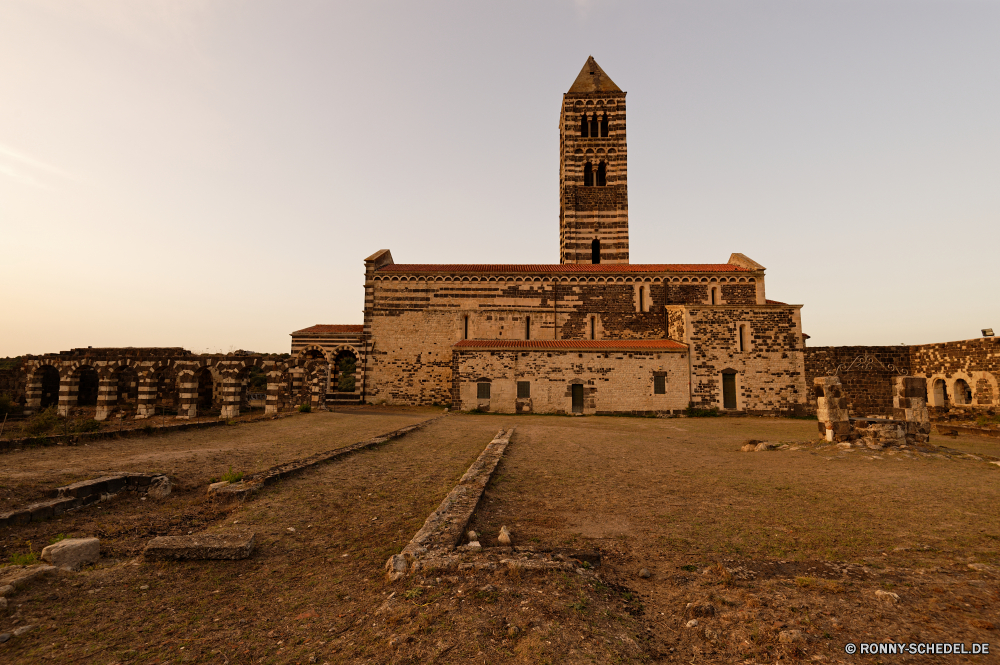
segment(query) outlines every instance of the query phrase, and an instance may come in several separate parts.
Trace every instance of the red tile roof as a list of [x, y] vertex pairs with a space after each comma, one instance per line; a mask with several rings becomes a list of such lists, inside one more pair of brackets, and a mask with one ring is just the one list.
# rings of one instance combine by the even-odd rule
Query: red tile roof
[[636, 350], [680, 351], [687, 349], [687, 345], [673, 340], [660, 339], [644, 340], [628, 339], [624, 340], [461, 340], [453, 346], [460, 349], [475, 349], [479, 348], [492, 349], [549, 350], [578, 349], [599, 351], [604, 350]]
[[292, 335], [303, 334], [328, 333], [362, 333], [364, 329], [363, 324], [355, 325], [339, 325], [317, 324], [304, 329], [293, 332]]
[[446, 272], [453, 273], [461, 272], [474, 273], [646, 273], [669, 272], [752, 272], [746, 268], [730, 264], [390, 264], [378, 269], [380, 273]]

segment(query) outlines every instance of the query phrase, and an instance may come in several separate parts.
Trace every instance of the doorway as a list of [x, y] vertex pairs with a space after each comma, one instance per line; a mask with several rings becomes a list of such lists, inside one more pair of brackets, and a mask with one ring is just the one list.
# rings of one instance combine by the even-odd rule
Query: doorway
[[723, 405], [725, 409], [737, 409], [736, 388], [736, 375], [734, 371], [733, 373], [723, 373], [722, 377], [723, 381]]
[[583, 391], [584, 386], [581, 384], [574, 384], [571, 386], [572, 402], [572, 413], [583, 413], [584, 404]]

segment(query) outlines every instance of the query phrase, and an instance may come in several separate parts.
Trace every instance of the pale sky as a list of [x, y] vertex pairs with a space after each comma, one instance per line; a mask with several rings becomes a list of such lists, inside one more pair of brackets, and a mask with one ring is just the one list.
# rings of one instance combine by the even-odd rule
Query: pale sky
[[182, 346], [197, 351], [287, 352], [290, 332], [317, 323], [362, 323], [364, 256], [387, 247], [399, 263], [558, 263], [558, 118], [561, 99], [590, 54], [628, 95], [630, 239], [632, 263], [724, 262], [738, 251], [767, 266], [767, 297], [799, 304], [811, 345], [928, 343], [977, 337], [982, 327], [1000, 328], [997, 268], [1000, 230], [1000, 1], [845, 0], [422, 2], [139, 0], [5, 0], [0, 6], [0, 356], [52, 352], [83, 346]]

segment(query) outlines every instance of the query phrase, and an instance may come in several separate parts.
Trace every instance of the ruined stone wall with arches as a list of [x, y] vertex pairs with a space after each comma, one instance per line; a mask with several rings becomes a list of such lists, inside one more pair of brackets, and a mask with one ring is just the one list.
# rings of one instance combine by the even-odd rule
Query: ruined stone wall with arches
[[181, 348], [83, 348], [59, 353], [24, 357], [18, 370], [23, 376], [25, 413], [33, 413], [54, 406], [64, 416], [83, 411], [100, 421], [112, 416], [142, 419], [157, 416], [189, 419], [208, 415], [229, 419], [259, 403], [266, 415], [308, 404], [316, 408], [325, 407], [330, 362], [324, 353], [303, 352], [292, 356], [236, 352], [229, 354], [196, 354]]

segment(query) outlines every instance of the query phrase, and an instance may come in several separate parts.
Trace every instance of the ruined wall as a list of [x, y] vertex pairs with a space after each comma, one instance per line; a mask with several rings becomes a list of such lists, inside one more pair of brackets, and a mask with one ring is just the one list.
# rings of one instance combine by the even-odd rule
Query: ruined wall
[[13, 403], [23, 404], [26, 385], [23, 371], [21, 370], [22, 358], [5, 358], [0, 360], [0, 396], [6, 396], [10, 398]]
[[[851, 414], [856, 416], [877, 415], [891, 415], [893, 407], [893, 379], [901, 375], [921, 376], [927, 381], [928, 405], [941, 409], [959, 408], [990, 409], [1000, 404], [1000, 392], [997, 387], [1000, 376], [1000, 338], [982, 338], [962, 341], [912, 346], [874, 346], [818, 347], [806, 349], [806, 371], [810, 386], [815, 377], [833, 375], [839, 366], [843, 366], [840, 375], [844, 394]], [[971, 404], [956, 403], [958, 381], [965, 381], [973, 393]], [[945, 391], [934, 389], [939, 380], [944, 383]], [[810, 392], [809, 401], [815, 404], [815, 396]]]
[[[924, 377], [927, 381], [929, 403], [935, 408], [949, 408], [992, 409], [1000, 404], [1000, 392], [997, 385], [1000, 380], [1000, 338], [993, 337], [943, 343], [920, 345], [908, 347], [912, 374]], [[958, 404], [956, 384], [960, 380], [965, 381], [973, 393], [970, 404]], [[937, 381], [943, 381], [947, 389], [943, 401], [941, 392], [934, 389]]]
[[[851, 415], [862, 417], [872, 415], [891, 415], [893, 408], [893, 379], [897, 376], [911, 374], [910, 363], [910, 346], [846, 346], [842, 347], [814, 347], [805, 349], [805, 362], [807, 382], [810, 389], [808, 396], [810, 405], [816, 405], [816, 396], [812, 389], [815, 378], [838, 375], [840, 379], [842, 392], [847, 408]], [[843, 370], [837, 375], [837, 368], [842, 366]]]
[[[621, 351], [599, 352], [583, 350], [497, 351], [467, 351], [456, 349], [454, 353], [454, 406], [464, 410], [478, 408], [494, 412], [572, 413], [572, 384], [583, 384], [583, 414], [622, 413], [662, 413], [679, 412], [688, 406], [688, 372], [686, 352], [633, 352]], [[477, 398], [478, 383], [485, 378], [491, 384], [489, 400]], [[530, 398], [517, 399], [517, 381], [530, 381]], [[654, 376], [665, 377], [665, 394], [654, 394]]]
[[[796, 410], [805, 403], [807, 392], [799, 306], [766, 305], [762, 306], [723, 306], [717, 307], [667, 306], [671, 330], [684, 330], [685, 337], [679, 340], [689, 344], [691, 351], [692, 405], [703, 408], [723, 408], [722, 375], [724, 370], [734, 370], [736, 374], [737, 411], [755, 413]], [[739, 351], [739, 327], [746, 326], [744, 350]]]

